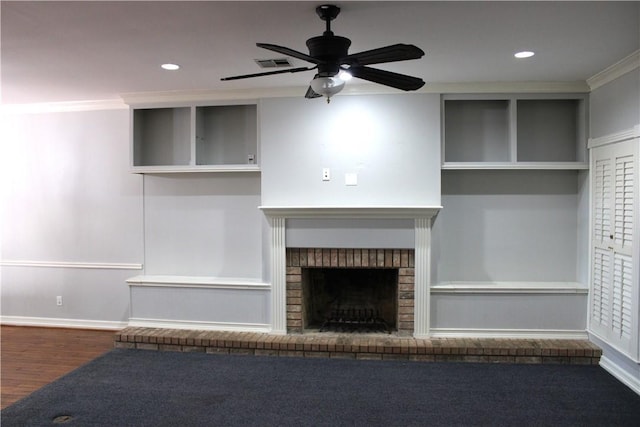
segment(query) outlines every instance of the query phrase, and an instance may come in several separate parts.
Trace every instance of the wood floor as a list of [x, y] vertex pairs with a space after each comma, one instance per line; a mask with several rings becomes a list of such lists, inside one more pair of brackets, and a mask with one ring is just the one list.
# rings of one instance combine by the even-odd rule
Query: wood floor
[[45, 385], [113, 348], [114, 342], [114, 331], [108, 331], [29, 327], [7, 326], [1, 326], [0, 369], [0, 386], [1, 392], [0, 407], [4, 408]]

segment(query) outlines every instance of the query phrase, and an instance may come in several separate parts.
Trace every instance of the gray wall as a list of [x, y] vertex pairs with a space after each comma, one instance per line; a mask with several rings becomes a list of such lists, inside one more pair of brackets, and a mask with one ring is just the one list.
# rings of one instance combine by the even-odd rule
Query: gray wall
[[636, 69], [591, 92], [590, 99], [590, 137], [595, 138], [630, 129], [636, 125], [640, 124], [640, 69]]
[[578, 280], [577, 247], [579, 235], [578, 230], [578, 173], [574, 171], [481, 170], [477, 171], [443, 171], [442, 188], [442, 198], [443, 208], [435, 221], [433, 229], [433, 245], [432, 280], [434, 284], [452, 281], [494, 282], [498, 281], [573, 282]]
[[[31, 114], [3, 114], [1, 167], [3, 180], [1, 235], [2, 247], [1, 260], [15, 264], [2, 266], [1, 275], [2, 316], [43, 317], [105, 321], [127, 321], [129, 308], [128, 289], [123, 280], [140, 272], [119, 268], [119, 264], [139, 264], [143, 262], [142, 231], [142, 177], [128, 173], [129, 145], [129, 111], [123, 110]], [[62, 265], [67, 267], [32, 267], [34, 263]], [[56, 306], [56, 295], [63, 296], [63, 307]]]
[[187, 174], [144, 175], [144, 195], [145, 211], [144, 215], [145, 265], [144, 273], [148, 275], [169, 275], [231, 277], [262, 279], [262, 245], [261, 240], [262, 214], [258, 208], [260, 201], [260, 179], [257, 173], [196, 173]]
[[415, 245], [415, 227], [414, 220], [350, 219], [288, 219], [286, 226], [286, 241], [288, 247], [314, 247], [337, 248], [406, 248], [413, 249]]
[[[262, 204], [271, 206], [322, 205], [353, 206], [390, 205], [440, 205], [440, 119], [438, 95], [409, 94], [401, 95], [337, 96], [328, 104], [320, 100], [310, 101], [303, 98], [266, 99], [262, 101], [260, 122], [262, 179]], [[358, 186], [345, 186], [345, 173], [358, 173]], [[331, 168], [331, 181], [322, 181], [322, 168]]]

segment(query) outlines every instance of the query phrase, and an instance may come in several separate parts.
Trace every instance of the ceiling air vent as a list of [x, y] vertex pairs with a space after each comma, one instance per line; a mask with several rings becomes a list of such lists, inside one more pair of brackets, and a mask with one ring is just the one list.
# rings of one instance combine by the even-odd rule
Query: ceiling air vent
[[272, 68], [291, 67], [292, 65], [290, 61], [286, 58], [278, 58], [276, 59], [255, 59], [254, 61], [262, 68]]

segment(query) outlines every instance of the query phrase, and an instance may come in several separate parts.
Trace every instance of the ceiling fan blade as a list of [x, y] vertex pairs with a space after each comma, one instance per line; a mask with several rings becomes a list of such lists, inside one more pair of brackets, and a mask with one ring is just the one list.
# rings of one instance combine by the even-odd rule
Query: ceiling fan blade
[[270, 44], [260, 43], [256, 43], [257, 46], [265, 49], [273, 51], [315, 64], [321, 63], [322, 62], [308, 55], [294, 50], [286, 47]]
[[353, 77], [357, 77], [369, 81], [391, 87], [406, 91], [416, 90], [422, 87], [425, 83], [422, 79], [406, 75], [391, 72], [367, 67], [351, 67], [348, 71]]
[[349, 55], [340, 62], [343, 64], [348, 64], [352, 66], [367, 65], [381, 63], [401, 61], [421, 58], [424, 54], [424, 51], [414, 45], [402, 44], [393, 45]]
[[222, 81], [235, 80], [249, 78], [264, 76], [271, 75], [289, 73], [293, 73], [311, 70], [315, 69], [315, 67], [300, 67], [296, 68], [284, 69], [274, 71], [258, 73], [242, 75], [221, 78]]

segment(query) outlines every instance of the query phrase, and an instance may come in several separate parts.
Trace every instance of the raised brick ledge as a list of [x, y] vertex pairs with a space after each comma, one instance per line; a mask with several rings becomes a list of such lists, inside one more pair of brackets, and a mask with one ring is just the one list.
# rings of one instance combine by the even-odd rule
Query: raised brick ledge
[[348, 358], [353, 359], [384, 360], [445, 361], [459, 362], [579, 364], [583, 365], [598, 364], [602, 353], [601, 349], [587, 340], [521, 339], [493, 339], [471, 338], [449, 339], [445, 338], [419, 339], [408, 337], [369, 335], [307, 334], [273, 335], [262, 333], [188, 330], [152, 328], [128, 327], [115, 334], [114, 347], [164, 351], [227, 353], [278, 356]]

